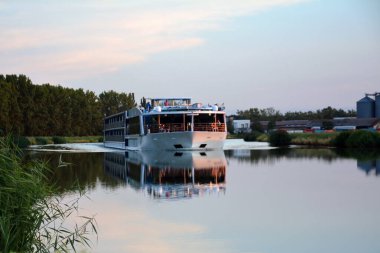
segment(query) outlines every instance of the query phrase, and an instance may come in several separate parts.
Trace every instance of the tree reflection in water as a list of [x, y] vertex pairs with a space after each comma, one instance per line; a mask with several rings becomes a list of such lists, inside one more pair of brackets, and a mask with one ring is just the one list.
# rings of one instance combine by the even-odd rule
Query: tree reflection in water
[[364, 171], [368, 174], [372, 173], [377, 176], [380, 175], [380, 150], [376, 149], [346, 149], [324, 148], [319, 149], [313, 148], [286, 148], [284, 149], [256, 150], [229, 150], [225, 152], [227, 159], [236, 159], [242, 162], [248, 162], [252, 164], [267, 163], [274, 163], [285, 158], [289, 160], [296, 159], [316, 159], [331, 163], [339, 159], [357, 159], [357, 168]]

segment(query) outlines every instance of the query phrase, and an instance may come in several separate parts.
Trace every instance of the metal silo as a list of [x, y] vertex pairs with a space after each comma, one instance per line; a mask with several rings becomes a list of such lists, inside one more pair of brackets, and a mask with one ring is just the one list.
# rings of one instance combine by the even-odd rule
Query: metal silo
[[375, 116], [376, 118], [380, 118], [380, 93], [376, 93], [375, 102], [376, 100], [375, 105]]
[[[357, 118], [371, 118], [375, 117], [375, 101], [367, 96], [365, 96], [365, 97], [358, 101], [357, 102]], [[380, 106], [380, 96], [376, 97], [379, 101], [379, 108]]]

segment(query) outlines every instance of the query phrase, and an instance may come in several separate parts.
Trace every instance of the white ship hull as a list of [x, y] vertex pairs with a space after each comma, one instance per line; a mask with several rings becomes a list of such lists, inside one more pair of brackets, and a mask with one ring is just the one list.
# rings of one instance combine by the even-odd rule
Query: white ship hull
[[108, 141], [104, 142], [104, 146], [112, 148], [116, 148], [130, 150], [199, 150], [222, 150], [227, 133], [223, 132], [175, 132], [171, 133], [159, 133], [149, 134], [141, 136], [128, 136], [125, 138], [129, 141], [124, 142]]
[[219, 150], [223, 149], [224, 142], [226, 138], [226, 132], [173, 132], [169, 133], [155, 133], [149, 134], [142, 136], [126, 136], [127, 141], [125, 143], [119, 142], [105, 142], [106, 147], [118, 148], [130, 150], [215, 150]]

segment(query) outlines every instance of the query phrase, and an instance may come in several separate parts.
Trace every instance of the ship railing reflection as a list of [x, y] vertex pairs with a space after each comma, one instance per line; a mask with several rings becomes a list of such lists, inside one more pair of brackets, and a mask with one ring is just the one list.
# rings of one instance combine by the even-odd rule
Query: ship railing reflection
[[[148, 195], [156, 199], [169, 199], [190, 198], [194, 196], [203, 196], [209, 194], [223, 194], [226, 192], [225, 177], [227, 164], [223, 152], [219, 153], [209, 153], [209, 158], [203, 154], [186, 153], [182, 157], [175, 153], [154, 154], [152, 160], [152, 155], [141, 157], [141, 153], [126, 153], [124, 157], [121, 153], [105, 153], [104, 160], [104, 168], [106, 173], [118, 179], [121, 184], [125, 184], [136, 190], [143, 191]], [[150, 164], [145, 163], [148, 160]]]
[[194, 185], [190, 184], [186, 185], [146, 185], [146, 190], [147, 194], [156, 199], [173, 199], [171, 200], [186, 198], [190, 198], [194, 196], [201, 196], [215, 194], [225, 194], [226, 190], [225, 184], [212, 184], [207, 185]]

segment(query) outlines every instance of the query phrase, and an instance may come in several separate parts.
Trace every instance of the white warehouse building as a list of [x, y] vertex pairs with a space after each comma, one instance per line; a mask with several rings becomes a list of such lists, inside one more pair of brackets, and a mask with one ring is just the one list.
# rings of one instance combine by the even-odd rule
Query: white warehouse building
[[233, 120], [234, 133], [247, 133], [251, 132], [250, 124], [250, 120]]

